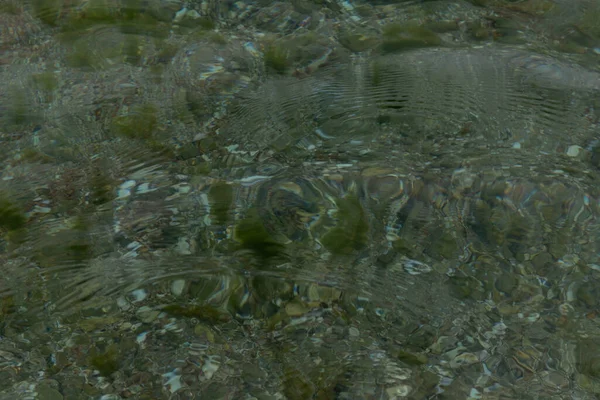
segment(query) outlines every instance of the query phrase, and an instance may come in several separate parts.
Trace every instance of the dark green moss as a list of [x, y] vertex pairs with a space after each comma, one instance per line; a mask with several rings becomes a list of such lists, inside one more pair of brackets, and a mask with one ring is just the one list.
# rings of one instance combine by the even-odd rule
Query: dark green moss
[[54, 26], [57, 24], [60, 12], [62, 2], [59, 0], [33, 0], [31, 4], [32, 6], [34, 16], [39, 19], [43, 22], [49, 25]]
[[213, 43], [222, 45], [227, 44], [227, 41], [225, 37], [221, 34], [217, 32], [214, 32], [208, 35], [209, 40]]
[[118, 135], [133, 139], [151, 139], [157, 126], [157, 108], [151, 104], [146, 104], [134, 108], [129, 114], [117, 117], [113, 121], [112, 127], [114, 132]]
[[20, 229], [24, 227], [27, 220], [24, 214], [16, 205], [9, 201], [5, 199], [0, 199], [0, 228], [11, 231]]
[[71, 9], [65, 18], [61, 21], [60, 26], [62, 32], [61, 39], [69, 41], [77, 38], [84, 32], [95, 26], [102, 25], [118, 26], [122, 33], [131, 34], [137, 34], [155, 37], [164, 38], [168, 37], [169, 31], [169, 25], [163, 21], [160, 20], [143, 8], [139, 0], [128, 0], [123, 3], [121, 7], [109, 6], [104, 0], [91, 0], [83, 10]]
[[381, 84], [382, 76], [383, 73], [382, 70], [381, 62], [377, 61], [374, 61], [372, 65], [371, 76], [371, 84], [374, 86], [378, 86]]
[[398, 253], [406, 256], [409, 258], [416, 258], [422, 253], [422, 249], [413, 241], [412, 241], [410, 237], [400, 237], [399, 239], [394, 241], [392, 245], [394, 250]]
[[111, 179], [103, 172], [100, 170], [95, 170], [92, 175], [89, 184], [91, 189], [90, 194], [90, 202], [94, 205], [99, 205], [103, 204], [108, 203], [115, 198], [115, 182]]
[[276, 73], [280, 74], [284, 74], [291, 65], [288, 51], [284, 48], [272, 43], [267, 45], [264, 52], [264, 59], [265, 67], [269, 70]]
[[93, 351], [91, 355], [89, 356], [88, 361], [93, 368], [99, 371], [102, 376], [106, 377], [110, 377], [114, 373], [119, 370], [120, 366], [118, 350], [117, 351], [116, 346], [111, 346], [103, 353], [99, 354], [97, 351]]
[[581, 339], [577, 344], [577, 349], [576, 353], [577, 357], [576, 368], [580, 373], [593, 377], [600, 378], [600, 350], [600, 341], [593, 339]]
[[284, 393], [287, 399], [294, 400], [312, 399], [315, 392], [315, 387], [300, 371], [293, 368], [287, 368], [284, 375], [283, 383]]
[[22, 88], [14, 86], [9, 89], [9, 93], [11, 98], [11, 103], [9, 104], [8, 111], [7, 115], [9, 124], [20, 125], [26, 124], [31, 118], [31, 114], [28, 100]]
[[458, 253], [461, 249], [456, 240], [449, 231], [445, 231], [443, 227], [439, 227], [436, 231], [432, 232], [430, 244], [426, 250], [427, 254], [436, 259], [452, 259], [457, 256]]
[[368, 4], [364, 4], [356, 6], [356, 11], [361, 17], [366, 18], [372, 17], [374, 13], [374, 10], [372, 6]]
[[143, 11], [142, 4], [142, 0], [122, 0], [122, 5], [120, 8], [119, 13], [123, 19], [128, 20], [133, 20], [137, 18]]
[[471, 299], [472, 300], [478, 300], [483, 299], [483, 292], [480, 290], [481, 286], [479, 282], [475, 279], [471, 277], [461, 276], [454, 276], [449, 278], [448, 283], [450, 285], [451, 293], [457, 298], [461, 300]]
[[81, 15], [81, 20], [92, 21], [98, 23], [110, 23], [115, 21], [117, 17], [118, 9], [108, 6], [106, 1], [102, 0], [90, 0], [86, 6], [85, 10], [83, 15]]
[[14, 300], [14, 296], [10, 295], [9, 296], [3, 297], [0, 298], [0, 317], [12, 314], [17, 311], [17, 307]]
[[89, 68], [94, 66], [94, 59], [87, 46], [85, 43], [77, 42], [79, 43], [74, 43], [66, 57], [66, 61], [69, 66], [73, 68]]
[[359, 34], [344, 34], [339, 39], [340, 43], [349, 50], [353, 52], [363, 52], [372, 48], [377, 44], [377, 40], [374, 38], [366, 36]]
[[450, 32], [458, 30], [458, 24], [454, 21], [438, 21], [434, 22], [427, 23], [422, 27], [433, 32], [440, 33]]
[[51, 72], [43, 72], [45, 73], [33, 74], [32, 76], [32, 80], [35, 86], [39, 89], [47, 92], [51, 92], [55, 90], [58, 86], [58, 80], [55, 74]]
[[397, 356], [398, 359], [406, 364], [413, 366], [417, 366], [426, 364], [428, 359], [425, 354], [409, 352], [410, 351], [399, 350]]
[[43, 244], [33, 252], [33, 257], [38, 265], [44, 268], [49, 268], [61, 265], [84, 265], [93, 255], [93, 251], [86, 233], [73, 230], [71, 231], [65, 231], [60, 233], [57, 238], [54, 238]]
[[266, 259], [281, 255], [284, 246], [274, 241], [262, 222], [256, 209], [251, 209], [248, 213], [245, 219], [236, 226], [235, 237], [240, 244], [241, 248], [250, 250], [257, 256], [261, 258]]
[[160, 63], [168, 64], [172, 58], [176, 55], [178, 50], [179, 50], [179, 47], [175, 45], [166, 43], [162, 43], [160, 46], [160, 49], [157, 54], [157, 58]]
[[22, 12], [22, 8], [17, 1], [18, 0], [7, 0], [7, 1], [1, 4], [0, 5], [0, 12], [9, 14], [16, 15], [20, 14]]
[[490, 0], [465, 0], [468, 2], [478, 7], [483, 7], [487, 6], [490, 2]]
[[219, 182], [211, 186], [208, 195], [211, 206], [211, 212], [215, 218], [215, 222], [220, 225], [223, 225], [227, 223], [229, 216], [229, 212], [233, 198], [233, 190], [231, 186], [223, 182]]
[[365, 212], [356, 195], [350, 195], [345, 198], [339, 199], [335, 202], [338, 208], [337, 215], [337, 225], [333, 228], [321, 239], [321, 243], [330, 251], [335, 254], [349, 254], [355, 251], [363, 249], [367, 246], [369, 228]]
[[208, 30], [212, 30], [215, 28], [215, 24], [213, 20], [209, 18], [205, 17], [202, 17], [198, 19], [198, 25], [203, 29]]
[[21, 152], [21, 157], [20, 161], [30, 163], [37, 163], [35, 162], [44, 163], [49, 163], [52, 161], [52, 157], [49, 156], [35, 149], [29, 147], [25, 149]]
[[[187, 111], [191, 112], [194, 116], [198, 118], [202, 118], [210, 114], [214, 107], [211, 103], [209, 97], [197, 91], [187, 90], [185, 94], [185, 98], [187, 109]], [[180, 111], [180, 118], [185, 119], [185, 109], [183, 115]]]
[[169, 33], [169, 29], [168, 25], [155, 19], [147, 14], [140, 14], [134, 19], [118, 20], [114, 23], [118, 25], [121, 32], [126, 34], [135, 35], [141, 35], [164, 39], [168, 37]]
[[85, 243], [76, 243], [70, 245], [66, 247], [65, 255], [66, 259], [74, 261], [83, 261], [89, 259], [91, 255], [91, 248], [89, 244]]
[[140, 42], [136, 35], [128, 35], [123, 46], [123, 51], [125, 58], [126, 62], [132, 65], [139, 65], [141, 61]]

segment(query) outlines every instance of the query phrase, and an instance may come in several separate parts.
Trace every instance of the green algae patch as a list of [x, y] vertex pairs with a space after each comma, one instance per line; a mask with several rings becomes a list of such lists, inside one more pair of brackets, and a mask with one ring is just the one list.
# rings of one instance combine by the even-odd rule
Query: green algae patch
[[6, 120], [9, 125], [23, 125], [31, 122], [33, 115], [31, 111], [30, 102], [24, 91], [24, 88], [13, 85], [8, 89], [9, 102], [5, 116]]
[[227, 40], [225, 36], [217, 32], [214, 32], [208, 35], [208, 39], [213, 43], [216, 44], [223, 45], [227, 44]]
[[123, 115], [115, 118], [112, 125], [113, 130], [117, 135], [133, 139], [147, 139], [152, 138], [158, 123], [157, 116], [157, 108], [151, 104], [146, 104], [134, 108], [127, 115]]
[[229, 212], [233, 198], [233, 190], [231, 186], [223, 182], [219, 182], [211, 186], [208, 195], [211, 207], [211, 213], [214, 215], [216, 223], [220, 225], [224, 225], [228, 222]]
[[264, 55], [264, 60], [265, 66], [268, 71], [273, 72], [279, 74], [284, 74], [288, 69], [291, 65], [291, 62], [288, 50], [274, 43], [270, 43], [265, 46]]
[[0, 11], [1, 13], [5, 13], [13, 15], [18, 15], [22, 13], [22, 7], [17, 0], [7, 0], [7, 1], [1, 4], [0, 5]]
[[26, 223], [27, 219], [24, 213], [16, 205], [9, 201], [5, 199], [0, 199], [0, 228], [5, 230], [12, 231], [18, 230], [24, 227]]
[[94, 349], [91, 353], [88, 359], [89, 364], [95, 369], [99, 371], [102, 376], [106, 377], [110, 377], [114, 373], [120, 369], [119, 353], [116, 345], [110, 345], [103, 354]]
[[61, 0], [33, 0], [31, 4], [34, 16], [39, 19], [46, 24], [52, 26], [56, 26], [58, 21], [61, 8], [62, 2]]
[[108, 176], [101, 170], [97, 169], [92, 174], [89, 181], [90, 193], [89, 201], [94, 205], [98, 206], [110, 202], [115, 198], [116, 186], [116, 182]]
[[362, 52], [366, 51], [375, 47], [377, 43], [377, 39], [366, 35], [349, 33], [342, 35], [339, 39], [340, 43], [349, 50], [356, 53]]
[[366, 248], [368, 241], [368, 233], [369, 229], [366, 215], [362, 206], [356, 195], [350, 195], [345, 198], [339, 199], [335, 202], [338, 208], [336, 217], [337, 221], [337, 225], [328, 232], [320, 241], [326, 249], [335, 254], [348, 254]]
[[436, 33], [424, 27], [410, 24], [408, 25], [394, 23], [386, 25], [383, 29], [383, 42], [380, 49], [385, 53], [392, 53], [411, 49], [435, 46], [440, 46], [442, 42]]
[[315, 388], [314, 386], [303, 373], [296, 369], [287, 367], [285, 371], [285, 375], [283, 381], [283, 391], [287, 399], [295, 400], [312, 399], [315, 393]]
[[51, 72], [44, 72], [32, 75], [32, 80], [36, 88], [43, 91], [48, 92], [52, 92], [58, 88], [58, 80], [55, 74]]
[[[150, 10], [146, 10], [138, 0], [125, 2], [122, 6], [109, 5], [106, 0], [90, 0], [84, 7], [59, 9], [58, 15], [63, 15], [59, 18], [54, 18], [53, 24], [60, 26], [61, 39], [66, 40], [76, 39], [83, 33], [96, 26], [115, 26], [123, 33], [144, 35], [159, 38], [168, 38], [170, 21], [164, 21], [165, 16], [158, 13], [153, 14]], [[37, 0], [42, 3], [52, 0]]]
[[443, 21], [436, 21], [427, 23], [423, 25], [423, 29], [424, 28], [433, 32], [438, 33], [443, 33], [455, 31], [459, 29], [458, 25], [456, 21], [448, 20]]
[[245, 219], [240, 222], [236, 227], [235, 232], [235, 238], [240, 244], [241, 248], [252, 251], [258, 258], [267, 259], [280, 255], [283, 251], [284, 246], [274, 240], [264, 225], [256, 209], [251, 209], [248, 213]]
[[402, 350], [398, 350], [396, 357], [401, 361], [408, 365], [413, 366], [417, 366], [427, 364], [428, 358], [425, 354], [421, 353], [416, 353], [408, 351]]
[[600, 19], [600, 6], [597, 6], [591, 9], [584, 13], [582, 18], [575, 26], [582, 32], [596, 39], [600, 39], [600, 23], [598, 22]]

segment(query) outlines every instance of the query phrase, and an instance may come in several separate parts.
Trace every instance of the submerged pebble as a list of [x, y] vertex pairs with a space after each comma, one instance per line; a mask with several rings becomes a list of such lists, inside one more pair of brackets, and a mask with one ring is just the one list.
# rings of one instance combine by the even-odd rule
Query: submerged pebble
[[428, 265], [415, 260], [404, 260], [401, 264], [405, 271], [411, 275], [418, 275], [431, 272], [432, 268]]

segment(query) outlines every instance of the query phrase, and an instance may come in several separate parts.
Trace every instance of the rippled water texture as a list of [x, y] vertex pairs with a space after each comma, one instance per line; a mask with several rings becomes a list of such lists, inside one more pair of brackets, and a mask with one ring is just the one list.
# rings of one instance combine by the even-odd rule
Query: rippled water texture
[[595, 399], [600, 393], [600, 190], [600, 67], [600, 5], [588, 0], [353, 1], [79, 0], [4, 0], [0, 10], [0, 400], [35, 399]]

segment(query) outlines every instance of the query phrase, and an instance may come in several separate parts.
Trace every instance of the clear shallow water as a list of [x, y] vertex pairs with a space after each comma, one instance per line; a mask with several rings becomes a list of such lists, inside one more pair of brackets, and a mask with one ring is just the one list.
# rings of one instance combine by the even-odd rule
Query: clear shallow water
[[2, 7], [0, 102], [2, 161], [0, 212], [2, 276], [0, 283], [0, 398], [50, 399], [189, 398], [326, 399], [527, 398], [592, 399], [599, 393], [598, 350], [599, 205], [598, 62], [599, 33], [590, 16], [600, 11], [593, 2], [526, 1], [420, 2], [244, 2], [108, 1], [55, 2], [42, 0], [24, 4], [7, 2]]

